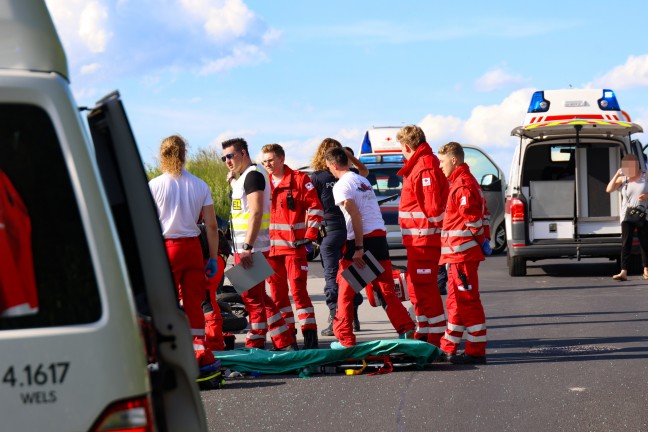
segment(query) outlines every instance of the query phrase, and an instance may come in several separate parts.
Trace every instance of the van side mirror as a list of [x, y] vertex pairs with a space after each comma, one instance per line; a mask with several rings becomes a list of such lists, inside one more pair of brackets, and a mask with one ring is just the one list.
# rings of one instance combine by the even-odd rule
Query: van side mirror
[[488, 191], [501, 191], [502, 186], [501, 181], [498, 177], [493, 174], [486, 174], [481, 178], [480, 184], [483, 190]]

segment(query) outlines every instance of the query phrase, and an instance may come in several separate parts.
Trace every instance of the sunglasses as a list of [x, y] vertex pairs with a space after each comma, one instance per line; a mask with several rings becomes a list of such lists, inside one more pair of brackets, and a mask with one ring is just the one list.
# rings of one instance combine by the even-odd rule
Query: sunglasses
[[226, 155], [225, 155], [221, 157], [222, 162], [225, 162], [226, 160], [233, 159], [235, 155], [235, 153], [231, 153]]

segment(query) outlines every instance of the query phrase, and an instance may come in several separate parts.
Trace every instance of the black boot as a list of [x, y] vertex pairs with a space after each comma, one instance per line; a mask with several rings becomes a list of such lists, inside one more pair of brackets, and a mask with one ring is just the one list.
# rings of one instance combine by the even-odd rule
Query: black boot
[[303, 348], [304, 349], [318, 349], [318, 340], [317, 331], [315, 330], [303, 330], [304, 343]]
[[354, 309], [353, 327], [353, 331], [356, 332], [360, 331], [360, 324], [358, 316], [358, 306], [355, 306]]
[[321, 333], [322, 336], [334, 336], [333, 327], [333, 320], [336, 314], [336, 309], [334, 308], [335, 309], [330, 309], [330, 314], [328, 318], [328, 323], [329, 323], [328, 327], [322, 330]]

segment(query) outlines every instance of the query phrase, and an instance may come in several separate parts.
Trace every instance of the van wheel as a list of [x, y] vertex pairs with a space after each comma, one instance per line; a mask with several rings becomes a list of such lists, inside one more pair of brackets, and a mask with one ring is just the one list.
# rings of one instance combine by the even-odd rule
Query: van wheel
[[499, 254], [505, 251], [507, 245], [506, 238], [505, 224], [501, 223], [497, 228], [494, 235], [492, 243], [493, 254]]
[[509, 275], [514, 277], [521, 276], [526, 276], [527, 271], [526, 264], [526, 260], [522, 257], [517, 256], [513, 257], [507, 254], [507, 258], [509, 273]]

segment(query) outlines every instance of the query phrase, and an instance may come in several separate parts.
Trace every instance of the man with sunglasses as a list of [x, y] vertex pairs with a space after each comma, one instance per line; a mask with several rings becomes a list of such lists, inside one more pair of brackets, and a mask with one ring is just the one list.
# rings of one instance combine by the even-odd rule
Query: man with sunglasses
[[313, 305], [307, 290], [307, 279], [308, 267], [306, 246], [317, 240], [318, 233], [324, 213], [314, 186], [306, 174], [293, 170], [285, 164], [285, 152], [279, 144], [269, 144], [262, 147], [262, 163], [270, 175], [271, 184], [270, 241], [270, 256], [268, 261], [275, 272], [268, 280], [273, 299], [291, 331], [296, 334], [295, 319], [289, 296], [289, 279], [291, 292], [295, 305], [304, 340], [304, 349], [318, 349], [317, 327]]
[[[235, 138], [223, 142], [223, 159], [229, 170], [227, 180], [232, 188], [231, 218], [234, 253], [234, 262], [242, 264], [245, 269], [253, 266], [252, 253], [263, 253], [267, 258], [270, 248], [270, 184], [267, 172], [261, 167], [252, 162], [249, 154], [247, 142], [241, 138]], [[249, 348], [264, 348], [266, 335], [268, 332], [276, 349], [289, 351], [296, 349], [295, 338], [271, 298], [267, 295], [264, 281], [245, 292], [242, 297], [249, 315], [250, 329], [247, 334], [245, 346]]]

